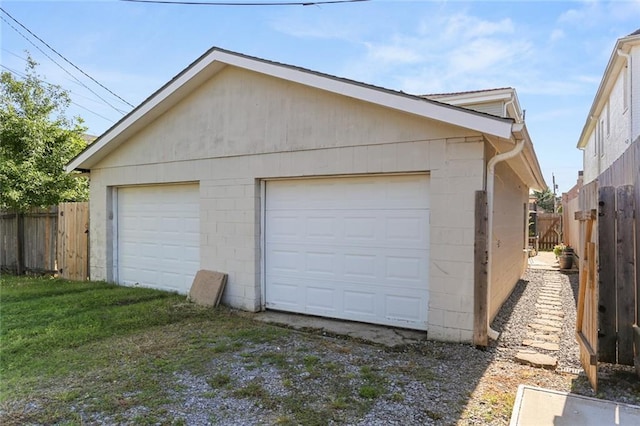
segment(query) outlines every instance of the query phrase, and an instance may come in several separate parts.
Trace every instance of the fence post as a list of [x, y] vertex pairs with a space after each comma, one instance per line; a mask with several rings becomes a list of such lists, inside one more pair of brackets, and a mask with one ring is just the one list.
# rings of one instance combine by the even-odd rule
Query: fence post
[[618, 364], [633, 365], [633, 325], [635, 321], [635, 290], [634, 227], [634, 201], [632, 185], [626, 185], [617, 188], [616, 241], [617, 239], [616, 270], [617, 318], [618, 328]]
[[24, 271], [24, 215], [20, 212], [16, 212], [16, 225], [17, 229], [16, 236], [16, 271], [17, 275], [23, 275]]
[[488, 216], [487, 195], [486, 191], [476, 191], [475, 200], [475, 231], [474, 254], [474, 318], [473, 341], [474, 345], [484, 347], [488, 346], [488, 325], [487, 321], [488, 311], [487, 290], [488, 292], [488, 271], [487, 234]]
[[597, 298], [598, 310], [598, 357], [601, 362], [616, 363], [616, 347], [617, 343], [616, 322], [616, 295], [615, 272], [616, 266], [615, 215], [615, 188], [608, 186], [598, 189], [598, 269], [598, 294]]

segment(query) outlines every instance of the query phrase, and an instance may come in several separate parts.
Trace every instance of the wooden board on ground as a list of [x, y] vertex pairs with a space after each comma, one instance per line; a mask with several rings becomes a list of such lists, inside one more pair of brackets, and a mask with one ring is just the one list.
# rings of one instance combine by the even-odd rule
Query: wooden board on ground
[[206, 270], [199, 270], [195, 277], [187, 299], [201, 306], [215, 307], [218, 306], [222, 296], [227, 279], [228, 274], [219, 272]]

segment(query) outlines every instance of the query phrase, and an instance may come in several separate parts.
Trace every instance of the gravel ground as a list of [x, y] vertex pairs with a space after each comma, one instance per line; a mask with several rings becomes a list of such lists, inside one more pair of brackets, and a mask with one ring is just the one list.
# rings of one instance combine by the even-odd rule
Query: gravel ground
[[[209, 370], [213, 376], [222, 374], [229, 386], [216, 387], [205, 377], [194, 376], [186, 372], [175, 375], [174, 380], [180, 385], [174, 395], [175, 402], [166, 406], [167, 413], [189, 425], [223, 424], [228, 425], [285, 424], [414, 425], [421, 424], [507, 424], [518, 385], [522, 383], [630, 403], [640, 403], [640, 387], [630, 368], [604, 366], [600, 394], [594, 395], [583, 373], [578, 360], [578, 348], [574, 336], [578, 275], [565, 275], [555, 271], [529, 270], [500, 311], [492, 325], [502, 336], [484, 351], [466, 345], [424, 342], [397, 350], [392, 350], [361, 342], [311, 333], [295, 333], [296, 338], [246, 348], [243, 352], [224, 354], [211, 361]], [[562, 284], [562, 300], [565, 317], [559, 352], [547, 352], [558, 358], [558, 370], [550, 371], [517, 364], [513, 359], [527, 333], [527, 326], [535, 315], [535, 304], [544, 281], [558, 276]], [[370, 383], [380, 388], [380, 394], [368, 400], [352, 392]], [[328, 418], [302, 417], [293, 413], [308, 409], [320, 414], [324, 408], [332, 405], [340, 408], [328, 411]], [[113, 419], [98, 416], [86, 420], [102, 423], [118, 423]], [[253, 384], [254, 394], [249, 397], [238, 394], [238, 389], [249, 389]], [[376, 374], [372, 383], [362, 372], [365, 367]], [[340, 401], [340, 391], [351, 389], [352, 394]], [[132, 409], [129, 418], [142, 414], [140, 406]], [[282, 360], [280, 366], [273, 362], [260, 362], [265, 358]], [[309, 368], [306, 360], [317, 360], [316, 368]], [[287, 404], [291, 401], [299, 403], [298, 408]]]
[[[484, 351], [465, 345], [426, 341], [398, 349], [390, 349], [337, 336], [328, 336], [315, 332], [296, 332], [268, 343], [249, 343], [240, 349], [221, 353], [211, 360], [202, 373], [177, 372], [164, 380], [171, 396], [164, 406], [164, 419], [151, 424], [222, 425], [304, 424], [357, 425], [503, 425], [508, 424], [518, 385], [525, 384], [640, 405], [640, 381], [631, 368], [607, 365], [601, 366], [600, 392], [595, 396], [579, 366], [577, 345], [574, 338], [575, 309], [578, 275], [565, 275], [555, 271], [529, 270], [502, 308], [491, 326], [502, 335]], [[545, 280], [557, 278], [561, 279], [563, 307], [565, 314], [560, 350], [551, 354], [558, 358], [559, 368], [553, 371], [521, 365], [513, 361], [535, 313], [534, 305]], [[88, 410], [80, 404], [72, 408], [82, 424], [139, 424], [149, 412], [149, 408], [137, 406], [115, 416]]]

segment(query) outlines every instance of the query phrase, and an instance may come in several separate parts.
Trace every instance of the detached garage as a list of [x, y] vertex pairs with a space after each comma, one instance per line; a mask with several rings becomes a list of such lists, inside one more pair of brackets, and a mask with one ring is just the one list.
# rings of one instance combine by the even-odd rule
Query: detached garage
[[[68, 165], [68, 169], [91, 173], [91, 277], [129, 285], [148, 286], [186, 294], [198, 269], [218, 270], [230, 274], [222, 303], [250, 311], [270, 309], [424, 330], [432, 339], [468, 342], [473, 339], [476, 302], [483, 302], [488, 323], [523, 273], [526, 259], [525, 212], [529, 188], [541, 189], [545, 186], [513, 89], [469, 93], [450, 99], [456, 106], [214, 48], [207, 52], [100, 137]], [[487, 193], [490, 228], [487, 296], [475, 299], [476, 192]], [[481, 112], [504, 110], [502, 117]]]

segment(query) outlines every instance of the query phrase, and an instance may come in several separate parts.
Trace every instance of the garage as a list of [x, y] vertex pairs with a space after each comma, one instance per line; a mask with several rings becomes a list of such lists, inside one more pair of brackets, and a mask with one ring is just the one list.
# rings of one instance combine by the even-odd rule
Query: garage
[[424, 174], [276, 180], [266, 183], [264, 260], [265, 274], [265, 307], [272, 309], [423, 330], [427, 329], [429, 286], [429, 176]]
[[199, 258], [200, 237], [199, 228], [199, 188], [197, 184], [175, 185], [137, 186], [117, 188], [116, 202], [117, 220], [115, 227], [117, 244], [116, 248], [117, 258], [115, 262], [117, 282], [124, 285], [137, 285], [186, 294], [189, 290], [200, 263]]

